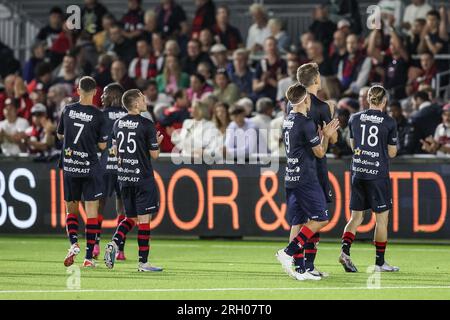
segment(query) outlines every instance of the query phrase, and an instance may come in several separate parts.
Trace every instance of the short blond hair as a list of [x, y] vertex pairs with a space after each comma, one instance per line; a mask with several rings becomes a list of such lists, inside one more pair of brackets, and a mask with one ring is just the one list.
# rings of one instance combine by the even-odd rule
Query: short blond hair
[[317, 63], [308, 63], [301, 65], [297, 70], [297, 81], [303, 85], [303, 86], [308, 87], [314, 84], [314, 80], [319, 76], [320, 76], [319, 67]]

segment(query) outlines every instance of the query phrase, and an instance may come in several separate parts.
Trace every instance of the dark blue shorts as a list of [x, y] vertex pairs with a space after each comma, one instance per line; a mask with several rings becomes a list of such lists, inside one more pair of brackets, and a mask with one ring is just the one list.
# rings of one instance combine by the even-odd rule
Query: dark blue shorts
[[321, 185], [317, 182], [311, 183], [304, 183], [294, 188], [286, 188], [287, 218], [288, 223], [292, 226], [294, 225], [305, 224], [308, 220], [321, 221], [325, 221], [329, 220], [327, 205], [327, 202]]
[[117, 175], [113, 174], [104, 174], [103, 177], [103, 181], [104, 193], [103, 197], [106, 198], [112, 197], [114, 193], [117, 197], [121, 198], [120, 197], [121, 193], [120, 191], [120, 187], [119, 183], [117, 179]]
[[127, 217], [132, 218], [136, 217], [139, 215], [152, 214], [158, 212], [159, 208], [159, 194], [155, 183], [148, 183], [134, 186], [121, 186], [121, 195], [125, 211]]
[[351, 189], [350, 210], [361, 211], [370, 209], [377, 214], [392, 209], [392, 196], [391, 183], [389, 178], [385, 178], [372, 180], [365, 180], [352, 177]]
[[64, 200], [69, 202], [82, 200], [87, 201], [93, 201], [98, 200], [103, 197], [102, 179], [96, 175], [85, 177], [75, 177], [65, 174], [63, 175], [64, 185]]

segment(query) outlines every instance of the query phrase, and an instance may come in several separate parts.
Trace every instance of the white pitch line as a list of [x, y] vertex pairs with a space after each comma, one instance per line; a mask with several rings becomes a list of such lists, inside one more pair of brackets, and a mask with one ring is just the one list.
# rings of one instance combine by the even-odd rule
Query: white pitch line
[[282, 288], [216, 288], [180, 289], [176, 288], [166, 289], [84, 289], [76, 290], [78, 289], [70, 290], [69, 289], [63, 290], [3, 290], [5, 291], [0, 290], [0, 294], [25, 293], [103, 293], [126, 292], [205, 292], [215, 292], [238, 291], [308, 291], [312, 290], [316, 291], [325, 290], [334, 290], [338, 291], [347, 290], [371, 290], [375, 291], [379, 290], [418, 289], [435, 289], [439, 290], [446, 289], [444, 290], [450, 289], [450, 286], [390, 286], [378, 288], [371, 288], [360, 286], [362, 287], [324, 287], [300, 288], [296, 287]]

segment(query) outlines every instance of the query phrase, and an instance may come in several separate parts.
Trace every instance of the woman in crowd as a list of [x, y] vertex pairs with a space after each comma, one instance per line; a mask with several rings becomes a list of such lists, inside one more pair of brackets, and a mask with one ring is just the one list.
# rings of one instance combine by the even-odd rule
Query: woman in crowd
[[158, 86], [158, 91], [163, 92], [169, 95], [172, 95], [180, 89], [187, 88], [189, 87], [189, 77], [186, 73], [182, 72], [180, 67], [178, 57], [171, 55], [167, 56], [162, 74], [158, 75], [156, 79]]

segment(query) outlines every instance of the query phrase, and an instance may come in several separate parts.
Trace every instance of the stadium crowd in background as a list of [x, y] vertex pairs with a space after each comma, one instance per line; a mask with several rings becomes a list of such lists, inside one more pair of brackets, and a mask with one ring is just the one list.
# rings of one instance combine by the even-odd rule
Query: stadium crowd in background
[[[246, 36], [230, 23], [229, 9], [210, 0], [195, 0], [196, 10], [193, 20], [189, 19], [184, 9], [173, 0], [164, 0], [155, 8], [143, 7], [141, 0], [128, 0], [128, 11], [121, 17], [114, 17], [99, 0], [85, 0], [82, 10], [82, 30], [72, 30], [66, 26], [63, 8], [55, 7], [50, 10], [47, 25], [40, 30], [28, 61], [17, 62], [8, 48], [0, 44], [0, 62], [9, 61], [0, 76], [0, 150], [4, 156], [27, 154], [53, 155], [60, 147], [55, 139], [55, 128], [66, 103], [76, 100], [76, 85], [81, 76], [92, 75], [98, 83], [95, 105], [101, 107], [101, 92], [108, 83], [117, 82], [125, 89], [140, 88], [147, 98], [148, 112], [143, 115], [152, 119], [165, 138], [161, 146], [161, 152], [171, 152], [175, 145], [181, 145], [183, 155], [196, 155], [205, 149], [218, 147], [211, 144], [203, 131], [214, 128], [223, 139], [224, 151], [235, 154], [263, 150], [256, 145], [264, 143], [267, 151], [276, 154], [283, 153], [281, 134], [282, 119], [286, 105], [284, 91], [296, 81], [296, 70], [303, 62], [317, 62], [322, 78], [322, 88], [317, 96], [335, 106], [335, 115], [340, 121], [338, 142], [328, 149], [338, 157], [350, 155], [348, 121], [353, 113], [368, 108], [366, 97], [370, 84], [380, 83], [389, 90], [390, 98], [388, 111], [397, 121], [399, 154], [431, 153], [450, 156], [450, 103], [434, 92], [434, 80], [438, 73], [450, 70], [449, 59], [435, 59], [436, 55], [449, 53], [449, 12], [444, 7], [434, 8], [423, 0], [401, 1], [381, 0], [382, 28], [370, 31], [363, 27], [357, 0], [331, 1], [329, 5], [317, 5], [313, 12], [314, 20], [308, 30], [295, 39], [290, 36], [282, 19], [272, 17], [262, 4], [252, 4], [248, 10], [253, 21]], [[266, 141], [249, 139], [244, 150], [238, 149], [229, 134], [238, 129], [273, 130]], [[202, 139], [201, 150], [193, 149], [191, 141]], [[441, 84], [449, 83], [448, 77], [442, 77]]]

